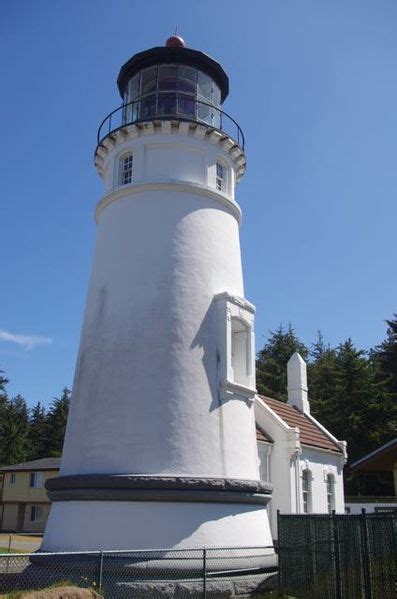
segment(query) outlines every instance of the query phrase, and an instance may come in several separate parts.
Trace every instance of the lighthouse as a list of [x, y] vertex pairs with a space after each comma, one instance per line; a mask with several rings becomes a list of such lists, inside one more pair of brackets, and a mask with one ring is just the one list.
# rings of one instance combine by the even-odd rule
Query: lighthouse
[[117, 82], [123, 105], [110, 113], [100, 125], [94, 163], [104, 183], [104, 194], [96, 206], [95, 217], [98, 228], [59, 478], [48, 481], [47, 487], [52, 506], [41, 550], [47, 551], [268, 546], [272, 544], [267, 511], [271, 487], [260, 481], [254, 419], [255, 375], [254, 306], [244, 295], [239, 233], [242, 212], [235, 198], [235, 188], [245, 171], [244, 136], [237, 122], [222, 109], [229, 90], [228, 77], [220, 64], [203, 52], [187, 48], [182, 39], [174, 36], [162, 47], [155, 47], [136, 54], [121, 67]]

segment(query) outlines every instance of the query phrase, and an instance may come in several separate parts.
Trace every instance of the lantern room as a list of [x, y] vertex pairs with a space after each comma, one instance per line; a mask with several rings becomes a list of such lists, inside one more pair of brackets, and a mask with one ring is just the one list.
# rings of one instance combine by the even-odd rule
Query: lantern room
[[121, 68], [118, 80], [118, 86], [124, 105], [123, 119], [125, 123], [158, 118], [175, 118], [201, 121], [219, 129], [221, 125], [221, 114], [220, 107], [228, 93], [228, 78], [220, 64], [202, 52], [186, 48], [182, 38], [174, 36], [167, 40], [166, 46], [153, 48], [135, 55]]

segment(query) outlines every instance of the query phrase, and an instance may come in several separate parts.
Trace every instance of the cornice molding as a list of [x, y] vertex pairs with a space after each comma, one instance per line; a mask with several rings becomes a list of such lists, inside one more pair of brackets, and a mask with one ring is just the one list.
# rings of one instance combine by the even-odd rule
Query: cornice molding
[[229, 157], [233, 164], [237, 183], [245, 173], [246, 161], [244, 152], [234, 139], [226, 133], [212, 127], [212, 126], [195, 122], [185, 121], [162, 121], [158, 120], [152, 121], [123, 126], [111, 132], [97, 147], [95, 151], [94, 160], [96, 168], [99, 174], [103, 177], [104, 165], [108, 154], [116, 146], [124, 142], [128, 139], [134, 139], [143, 135], [159, 134], [166, 135], [174, 135], [176, 134], [198, 139], [205, 140], [210, 144], [216, 145], [219, 144], [222, 149]]
[[164, 181], [162, 182], [132, 183], [118, 188], [106, 194], [97, 205], [95, 212], [95, 220], [97, 223], [101, 213], [108, 205], [117, 200], [132, 196], [138, 193], [153, 191], [158, 192], [171, 191], [199, 195], [211, 198], [229, 210], [236, 219], [239, 225], [241, 224], [242, 216], [241, 210], [237, 203], [223, 194], [218, 192], [212, 188], [191, 182]]

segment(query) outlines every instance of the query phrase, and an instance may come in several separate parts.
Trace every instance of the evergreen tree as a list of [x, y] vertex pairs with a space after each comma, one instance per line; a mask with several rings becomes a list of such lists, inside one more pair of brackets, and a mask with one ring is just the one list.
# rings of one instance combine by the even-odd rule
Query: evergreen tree
[[54, 399], [47, 414], [46, 421], [45, 449], [47, 457], [59, 457], [62, 452], [67, 419], [70, 402], [71, 391], [68, 388], [64, 387], [60, 398], [54, 398]]
[[3, 417], [1, 427], [1, 455], [0, 460], [2, 464], [8, 465], [22, 462], [27, 460], [28, 456], [28, 441], [29, 419], [29, 412], [25, 401], [22, 396], [18, 395], [11, 400], [7, 399], [4, 404]]
[[46, 435], [47, 431], [46, 426], [46, 414], [45, 409], [39, 401], [31, 411], [29, 426], [29, 432], [28, 436], [29, 446], [29, 451], [30, 459], [34, 460], [46, 457]]
[[383, 382], [386, 386], [388, 392], [394, 400], [397, 400], [397, 314], [394, 314], [394, 318], [390, 320], [386, 320], [388, 327], [386, 333], [386, 339], [371, 352], [371, 359], [373, 363], [375, 371], [375, 376], [377, 380]]
[[291, 323], [285, 331], [282, 325], [275, 331], [270, 333], [270, 337], [261, 351], [259, 351], [257, 358], [257, 387], [260, 394], [284, 401], [287, 401], [287, 363], [294, 352], [298, 351], [305, 360], [307, 357], [308, 351], [304, 344], [299, 340]]
[[321, 422], [325, 422], [330, 420], [330, 415], [333, 411], [335, 393], [336, 351], [326, 344], [320, 331], [319, 330], [317, 340], [312, 346], [310, 353], [311, 362], [308, 365], [308, 376], [309, 398], [313, 415]]

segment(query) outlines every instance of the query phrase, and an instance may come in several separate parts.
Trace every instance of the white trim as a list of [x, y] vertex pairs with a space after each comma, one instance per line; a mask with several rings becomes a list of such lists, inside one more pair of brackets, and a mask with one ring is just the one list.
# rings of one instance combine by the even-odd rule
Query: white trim
[[174, 181], [155, 182], [137, 184], [133, 183], [124, 185], [106, 194], [99, 202], [96, 207], [95, 214], [96, 223], [102, 211], [111, 203], [125, 197], [138, 193], [149, 191], [159, 191], [157, 192], [171, 191], [194, 194], [209, 197], [230, 210], [231, 214], [235, 217], [239, 225], [241, 224], [242, 216], [241, 210], [237, 203], [221, 193], [217, 192], [212, 188], [204, 186], [200, 184]]
[[346, 441], [341, 441], [339, 440], [331, 433], [319, 422], [309, 413], [305, 413], [306, 416], [330, 439], [341, 449], [343, 456], [345, 464], [347, 460], [347, 445]]

